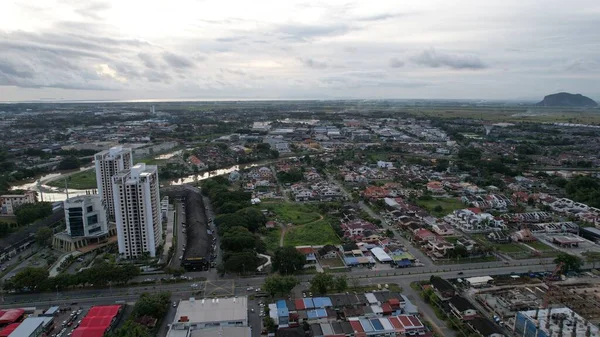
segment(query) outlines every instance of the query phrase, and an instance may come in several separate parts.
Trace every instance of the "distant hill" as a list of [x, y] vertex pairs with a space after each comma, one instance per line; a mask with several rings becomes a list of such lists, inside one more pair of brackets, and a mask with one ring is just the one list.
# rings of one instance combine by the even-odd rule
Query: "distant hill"
[[594, 107], [598, 106], [598, 103], [588, 97], [584, 96], [580, 94], [573, 94], [562, 92], [545, 96], [543, 100], [536, 105], [540, 106], [557, 107], [563, 106], [570, 107]]

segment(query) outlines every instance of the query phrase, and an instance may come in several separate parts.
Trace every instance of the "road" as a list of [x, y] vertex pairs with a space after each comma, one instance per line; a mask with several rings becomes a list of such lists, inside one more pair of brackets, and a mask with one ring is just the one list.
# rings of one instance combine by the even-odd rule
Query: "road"
[[[264, 277], [248, 278], [219, 280], [193, 281], [174, 284], [160, 283], [144, 286], [134, 286], [126, 288], [92, 289], [75, 290], [61, 293], [21, 294], [9, 294], [5, 296], [0, 308], [13, 308], [26, 306], [47, 307], [54, 305], [69, 305], [76, 302], [78, 306], [86, 306], [106, 304], [112, 304], [118, 301], [135, 302], [141, 293], [146, 292], [168, 291], [172, 293], [171, 301], [177, 301], [191, 297], [238, 296], [254, 294], [254, 290], [248, 291], [248, 287], [258, 288], [263, 285]], [[456, 278], [461, 271], [461, 277], [508, 274], [512, 272], [519, 273], [547, 271], [554, 268], [554, 263], [542, 264], [538, 261], [529, 261], [531, 264], [507, 266], [501, 263], [462, 265], [428, 268], [394, 270], [389, 272], [372, 272], [368, 270], [347, 273], [349, 284], [354, 284], [356, 279], [360, 285], [371, 285], [375, 289], [377, 284], [397, 284], [403, 288], [403, 292], [419, 309], [424, 318], [439, 328], [444, 336], [454, 336], [454, 332], [446, 328], [445, 324], [436, 317], [431, 307], [422, 301], [417, 292], [410, 288], [410, 283], [429, 279], [432, 274], [445, 278]], [[259, 311], [258, 300], [249, 301], [249, 315], [250, 323], [253, 328], [253, 337], [259, 337], [261, 320], [258, 316]], [[302, 275], [298, 277], [301, 282], [293, 292], [298, 297], [305, 288], [313, 275]], [[175, 311], [171, 306], [165, 320], [168, 324], [174, 319]], [[167, 328], [166, 324], [161, 326], [159, 336], [164, 336]], [[253, 307], [255, 312], [250, 311]]]
[[434, 265], [433, 261], [420, 250], [416, 248], [404, 237], [402, 233], [388, 223], [386, 219], [385, 219], [375, 212], [367, 205], [363, 201], [359, 201], [358, 204], [360, 208], [366, 212], [372, 217], [380, 220], [382, 225], [384, 229], [390, 229], [394, 234], [394, 238], [402, 243], [408, 251], [426, 267], [430, 267]]
[[[217, 232], [217, 229], [213, 221], [215, 217], [215, 214], [212, 208], [212, 205], [209, 198], [203, 195], [202, 194], [203, 201], [205, 208], [205, 212], [207, 219], [207, 227], [213, 232], [213, 236], [216, 240], [214, 246], [215, 247], [212, 253], [216, 253], [216, 257], [214, 261], [216, 266], [222, 263], [222, 252], [220, 248], [220, 238]], [[216, 269], [211, 267], [209, 275], [216, 276]]]
[[[201, 281], [191, 281], [173, 284], [169, 283], [160, 283], [122, 288], [96, 289], [86, 289], [66, 291], [58, 294], [54, 293], [28, 294], [5, 294], [2, 307], [17, 307], [25, 305], [29, 306], [72, 301], [89, 301], [96, 302], [100, 301], [135, 300], [139, 294], [144, 292], [165, 291], [170, 291], [181, 298], [186, 298], [202, 289], [206, 295], [222, 295], [229, 296], [245, 294], [247, 286], [260, 287], [264, 283], [264, 276], [258, 277]], [[362, 281], [370, 279], [374, 282], [381, 283], [397, 283], [407, 285], [414, 281], [427, 280], [433, 274], [441, 277], [456, 278], [458, 272], [464, 272], [463, 277], [508, 274], [512, 272], [521, 273], [553, 270], [554, 263], [543, 265], [536, 260], [532, 264], [507, 266], [501, 263], [473, 264], [478, 266], [462, 265], [446, 266], [430, 268], [408, 269], [399, 269], [386, 272], [372, 272], [368, 270], [346, 273], [350, 279], [356, 278]], [[299, 275], [299, 279], [304, 282], [309, 281], [313, 275]], [[192, 283], [199, 284], [195, 290], [190, 287]]]
[[179, 257], [183, 256], [183, 246], [186, 242], [186, 237], [184, 232], [183, 234], [183, 224], [185, 220], [185, 211], [183, 210], [183, 206], [181, 202], [175, 202], [174, 205], [175, 213], [174, 226], [174, 230], [177, 234], [177, 242], [173, 256], [170, 266], [175, 269], [181, 267], [181, 261]]

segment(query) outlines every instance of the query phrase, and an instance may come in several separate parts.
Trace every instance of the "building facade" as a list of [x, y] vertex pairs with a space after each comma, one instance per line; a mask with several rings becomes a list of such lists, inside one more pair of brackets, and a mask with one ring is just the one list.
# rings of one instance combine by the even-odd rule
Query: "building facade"
[[130, 169], [133, 165], [132, 149], [118, 146], [102, 152], [95, 154], [95, 169], [98, 192], [105, 204], [108, 216], [110, 219], [114, 219], [115, 215], [115, 208], [113, 200], [112, 181], [112, 177], [121, 171]]
[[107, 235], [108, 231], [108, 226], [106, 210], [101, 196], [97, 195], [84, 195], [71, 198], [64, 201], [64, 207], [66, 227], [67, 234], [72, 237], [97, 237]]
[[157, 166], [140, 163], [134, 166], [129, 170], [123, 170], [113, 177], [113, 203], [115, 207], [115, 217], [117, 229], [119, 253], [126, 258], [137, 258], [147, 253], [152, 257], [156, 256], [156, 249], [162, 242], [162, 220], [160, 203], [158, 173]]
[[0, 214], [8, 216], [13, 216], [15, 208], [21, 205], [28, 203], [33, 203], [37, 202], [37, 197], [35, 191], [27, 191], [23, 194], [13, 195], [0, 195], [0, 203], [1, 207], [0, 210]]

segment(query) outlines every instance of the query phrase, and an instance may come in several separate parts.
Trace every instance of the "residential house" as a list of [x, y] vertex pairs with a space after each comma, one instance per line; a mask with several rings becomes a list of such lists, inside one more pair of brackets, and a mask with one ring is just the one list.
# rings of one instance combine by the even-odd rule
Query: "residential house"
[[450, 225], [445, 223], [437, 223], [432, 226], [432, 231], [437, 234], [443, 236], [451, 236], [455, 234], [454, 228]]
[[436, 294], [442, 301], [446, 301], [452, 298], [456, 293], [455, 289], [450, 282], [442, 278], [438, 277], [433, 277], [431, 281], [431, 286]]
[[455, 294], [448, 302], [451, 313], [456, 317], [460, 319], [465, 321], [470, 320], [476, 317], [477, 313], [476, 309], [468, 300], [461, 296]]

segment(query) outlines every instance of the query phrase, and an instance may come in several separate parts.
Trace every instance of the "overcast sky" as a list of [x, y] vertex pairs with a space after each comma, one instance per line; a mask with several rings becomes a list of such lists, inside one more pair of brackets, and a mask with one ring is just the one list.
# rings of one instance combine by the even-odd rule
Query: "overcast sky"
[[401, 0], [336, 1], [246, 0], [1, 0], [0, 5], [0, 101], [51, 99], [79, 100], [116, 99], [310, 98], [403, 98], [534, 99], [559, 91], [577, 92], [600, 100], [600, 0], [452, 0], [405, 1]]

